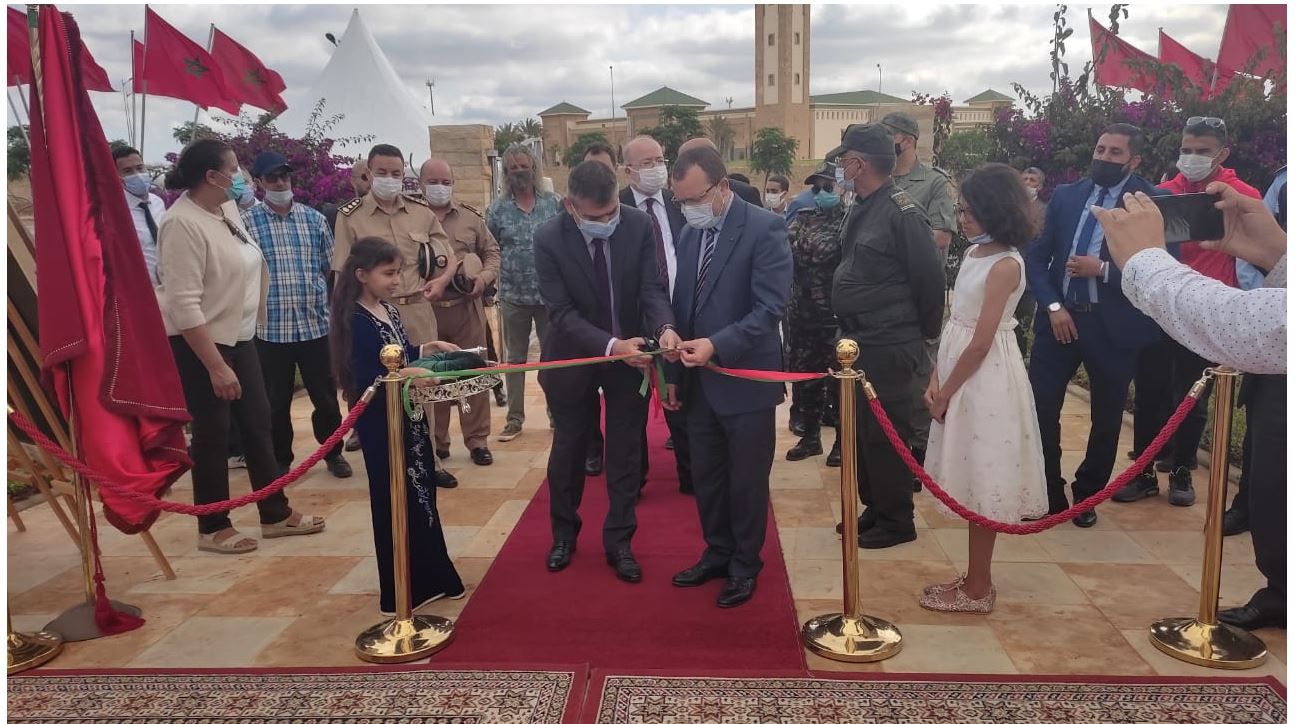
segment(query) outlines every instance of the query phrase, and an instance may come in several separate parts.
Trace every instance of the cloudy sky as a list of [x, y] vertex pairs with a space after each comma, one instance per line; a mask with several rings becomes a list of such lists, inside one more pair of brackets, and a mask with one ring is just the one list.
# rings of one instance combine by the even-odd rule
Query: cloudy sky
[[[532, 115], [564, 99], [604, 116], [610, 112], [608, 66], [614, 65], [614, 97], [619, 105], [666, 84], [721, 107], [730, 96], [736, 108], [753, 104], [753, 5], [601, 5], [366, 5], [361, 14], [415, 99], [428, 106], [427, 79], [434, 80], [437, 123], [499, 123]], [[935, 94], [949, 91], [957, 102], [990, 87], [1013, 96], [1012, 81], [1038, 92], [1049, 89], [1048, 45], [1052, 35], [1053, 4], [911, 4], [815, 5], [812, 11], [811, 91], [817, 94], [877, 87], [876, 62], [883, 65], [882, 91], [907, 98], [912, 90]], [[205, 43], [210, 21], [250, 49], [285, 78], [289, 107], [313, 101], [306, 95], [333, 51], [325, 32], [341, 37], [354, 5], [152, 5], [158, 14], [199, 43]], [[1133, 3], [1120, 35], [1148, 52], [1156, 53], [1159, 26], [1201, 56], [1215, 57], [1226, 14], [1226, 5], [1167, 5]], [[129, 33], [142, 31], [144, 5], [64, 5], [77, 19], [89, 48], [116, 83], [130, 74]], [[175, 147], [170, 128], [193, 117], [193, 106], [175, 99], [149, 98], [145, 148], [150, 160]], [[1075, 75], [1089, 57], [1087, 8], [1106, 23], [1109, 6], [1069, 5], [1068, 19], [1076, 34], [1068, 41], [1066, 59]], [[109, 139], [127, 137], [121, 95], [92, 93]]]

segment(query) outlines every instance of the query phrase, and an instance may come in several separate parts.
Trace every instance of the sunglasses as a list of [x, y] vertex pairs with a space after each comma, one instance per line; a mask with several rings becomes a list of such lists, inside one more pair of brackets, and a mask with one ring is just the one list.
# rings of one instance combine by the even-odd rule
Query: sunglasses
[[1210, 117], [1196, 116], [1188, 119], [1185, 126], [1187, 129], [1200, 126], [1206, 126], [1215, 129], [1224, 129], [1226, 125], [1223, 119], [1215, 117]]

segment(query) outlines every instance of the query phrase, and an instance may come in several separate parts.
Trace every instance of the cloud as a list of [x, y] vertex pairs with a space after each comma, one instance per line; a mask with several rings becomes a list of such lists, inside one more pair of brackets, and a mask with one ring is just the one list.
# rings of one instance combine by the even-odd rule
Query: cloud
[[[614, 65], [614, 95], [617, 106], [667, 84], [722, 109], [728, 96], [737, 108], [753, 104], [754, 11], [752, 5], [367, 5], [360, 8], [365, 21], [416, 101], [428, 104], [426, 80], [433, 79], [437, 123], [501, 123], [532, 115], [563, 100], [605, 116], [610, 111], [608, 65]], [[815, 94], [875, 88], [879, 80], [875, 64], [883, 66], [883, 92], [908, 98], [912, 90], [935, 94], [948, 91], [957, 102], [989, 88], [1012, 95], [1012, 81], [1037, 94], [1050, 90], [1048, 57], [1054, 5], [911, 5], [813, 5], [811, 90]], [[309, 105], [308, 91], [333, 51], [323, 34], [341, 37], [351, 15], [352, 5], [157, 5], [156, 13], [201, 44], [213, 22], [283, 75], [290, 105]], [[1131, 5], [1131, 17], [1121, 22], [1122, 37], [1155, 54], [1159, 27], [1207, 58], [1215, 55], [1225, 17], [1226, 5]], [[129, 33], [144, 28], [141, 5], [69, 5], [91, 50], [117, 83], [130, 75]], [[153, 160], [176, 148], [169, 127], [193, 118], [193, 105], [173, 99], [149, 98], [146, 155]], [[1067, 41], [1066, 59], [1075, 75], [1090, 56], [1085, 6], [1070, 6], [1067, 18], [1075, 34]], [[125, 116], [120, 95], [92, 94], [109, 138], [125, 137]], [[1110, 6], [1089, 6], [1105, 25]]]

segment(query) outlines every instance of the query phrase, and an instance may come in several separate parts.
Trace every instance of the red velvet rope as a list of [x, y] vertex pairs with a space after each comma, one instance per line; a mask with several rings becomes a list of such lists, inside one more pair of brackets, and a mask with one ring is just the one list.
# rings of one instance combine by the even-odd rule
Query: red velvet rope
[[878, 398], [869, 400], [869, 406], [895, 450], [912, 472], [936, 498], [964, 519], [996, 532], [1019, 535], [1039, 533], [1072, 519], [1106, 501], [1149, 466], [1157, 454], [1175, 433], [1198, 400], [1194, 395], [1187, 395], [1151, 444], [1146, 448], [1132, 465], [1100, 491], [1067, 509], [1036, 521], [1011, 524], [990, 519], [971, 510], [961, 504], [935, 483], [913, 456], [908, 447], [901, 439]]
[[279, 492], [302, 477], [345, 437], [368, 406], [369, 402], [362, 398], [352, 408], [334, 433], [313, 453], [298, 466], [265, 487], [238, 498], [201, 505], [194, 505], [160, 499], [111, 480], [72, 455], [45, 435], [29, 420], [14, 410], [9, 413], [10, 421], [41, 447], [47, 450], [64, 464], [81, 475], [97, 482], [100, 486], [134, 502], [159, 510], [195, 516], [199, 516], [228, 511], [263, 500]]

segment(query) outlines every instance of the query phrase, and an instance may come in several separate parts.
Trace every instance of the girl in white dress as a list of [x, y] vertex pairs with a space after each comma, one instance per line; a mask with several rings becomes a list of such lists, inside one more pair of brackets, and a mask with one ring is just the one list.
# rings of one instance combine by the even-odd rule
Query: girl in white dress
[[[924, 397], [933, 418], [924, 468], [938, 484], [969, 509], [995, 520], [1008, 522], [1043, 515], [1048, 509], [1043, 459], [1033, 395], [1016, 340], [1014, 310], [1026, 287], [1021, 249], [1036, 235], [1030, 199], [1017, 171], [1003, 164], [986, 164], [971, 172], [961, 184], [958, 217], [970, 245], [956, 281], [950, 317], [943, 331], [937, 362]], [[955, 581], [927, 587], [919, 603], [930, 610], [990, 613], [996, 596], [990, 573], [996, 532], [969, 523], [969, 572]]]

